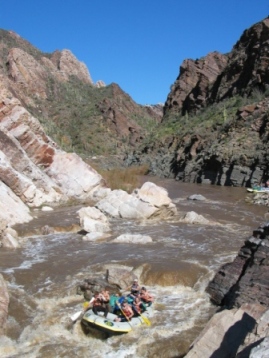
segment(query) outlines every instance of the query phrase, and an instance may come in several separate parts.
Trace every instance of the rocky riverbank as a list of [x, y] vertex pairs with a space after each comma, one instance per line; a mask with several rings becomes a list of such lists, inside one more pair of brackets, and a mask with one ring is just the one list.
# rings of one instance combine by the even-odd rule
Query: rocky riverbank
[[253, 231], [253, 235], [247, 239], [239, 251], [234, 261], [221, 267], [207, 287], [207, 291], [215, 305], [220, 306], [220, 311], [214, 315], [198, 338], [193, 344], [190, 351], [185, 357], [192, 358], [196, 357], [203, 358], [214, 357], [218, 358], [223, 357], [236, 357], [240, 358], [251, 357], [264, 357], [269, 356], [269, 298], [268, 294], [269, 272], [269, 224], [267, 223]]

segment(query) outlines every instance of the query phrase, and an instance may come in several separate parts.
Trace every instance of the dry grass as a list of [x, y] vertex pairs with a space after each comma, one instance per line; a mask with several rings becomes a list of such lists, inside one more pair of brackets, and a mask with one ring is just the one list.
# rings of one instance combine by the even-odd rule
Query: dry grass
[[146, 164], [141, 166], [134, 166], [126, 168], [116, 168], [109, 170], [104, 170], [95, 168], [103, 177], [106, 181], [107, 184], [112, 190], [117, 189], [121, 189], [126, 191], [130, 193], [139, 186], [139, 176], [148, 174], [149, 167]]

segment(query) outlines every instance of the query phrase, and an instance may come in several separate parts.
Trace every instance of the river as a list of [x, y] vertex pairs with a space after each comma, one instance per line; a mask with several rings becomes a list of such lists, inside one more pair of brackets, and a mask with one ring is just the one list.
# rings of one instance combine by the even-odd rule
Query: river
[[[48, 358], [53, 357], [85, 357], [102, 358], [161, 357], [166, 358], [182, 356], [199, 333], [215, 310], [204, 290], [219, 266], [232, 260], [247, 237], [264, 221], [265, 207], [251, 205], [245, 202], [246, 190], [241, 188], [212, 186], [182, 183], [166, 179], [146, 178], [166, 188], [177, 207], [180, 215], [193, 210], [220, 225], [194, 225], [178, 223], [178, 218], [167, 222], [136, 223], [132, 221], [112, 220], [112, 238], [124, 233], [138, 233], [152, 236], [153, 243], [143, 245], [111, 243], [110, 241], [95, 243], [82, 240], [80, 235], [72, 233], [63, 233], [23, 238], [22, 248], [14, 250], [1, 248], [0, 253], [0, 264], [1, 272], [8, 283], [10, 302], [7, 335], [0, 337], [0, 357]], [[73, 324], [69, 316], [82, 308], [83, 297], [76, 294], [76, 286], [93, 273], [105, 273], [104, 265], [113, 263], [122, 264], [134, 267], [147, 263], [151, 267], [144, 283], [155, 298], [155, 312], [151, 319], [152, 325], [134, 329], [127, 335], [116, 336], [106, 339], [99, 333], [85, 335], [81, 328], [80, 322]], [[77, 207], [71, 207], [48, 213], [36, 214], [43, 223], [49, 223], [53, 226], [63, 220], [68, 224], [78, 220], [76, 213]], [[200, 194], [206, 197], [205, 201], [186, 200], [191, 194]], [[24, 227], [34, 226], [34, 221]]]

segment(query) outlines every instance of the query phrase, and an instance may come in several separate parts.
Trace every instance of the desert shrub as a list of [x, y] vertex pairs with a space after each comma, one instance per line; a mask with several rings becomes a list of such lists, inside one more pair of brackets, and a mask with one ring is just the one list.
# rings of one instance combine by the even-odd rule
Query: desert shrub
[[135, 188], [139, 186], [139, 178], [140, 176], [148, 174], [149, 168], [147, 165], [136, 166], [132, 166], [127, 168], [115, 168], [110, 170], [106, 170], [98, 168], [98, 165], [90, 165], [96, 169], [101, 176], [106, 180], [107, 185], [113, 190], [117, 189], [121, 189], [127, 191], [128, 193], [132, 192]]

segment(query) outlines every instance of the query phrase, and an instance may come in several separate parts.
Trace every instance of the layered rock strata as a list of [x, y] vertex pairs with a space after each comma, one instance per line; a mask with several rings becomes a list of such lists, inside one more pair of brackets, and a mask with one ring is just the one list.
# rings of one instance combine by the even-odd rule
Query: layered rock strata
[[269, 223], [268, 223], [253, 231], [253, 235], [245, 241], [234, 261], [223, 266], [216, 274], [214, 278], [208, 285], [207, 290], [213, 302], [219, 305], [230, 307], [239, 307], [245, 303], [258, 303], [267, 307], [269, 307], [269, 297], [268, 293], [269, 287]]
[[[23, 203], [31, 207], [38, 207], [46, 203], [55, 204], [66, 201], [71, 199], [82, 200], [93, 198], [94, 194], [104, 186], [104, 180], [99, 174], [74, 153], [67, 153], [61, 150], [45, 133], [39, 121], [35, 118], [23, 107], [18, 99], [14, 98], [1, 82], [0, 85], [0, 171], [1, 195], [3, 195], [11, 190], [15, 195], [10, 195], [16, 205], [13, 206], [13, 211], [20, 207], [21, 213], [15, 216], [12, 212], [9, 213], [8, 208], [1, 213], [1, 217], [12, 223], [12, 224], [30, 220], [29, 210], [21, 204]], [[2, 201], [3, 205], [11, 201], [11, 199]]]

